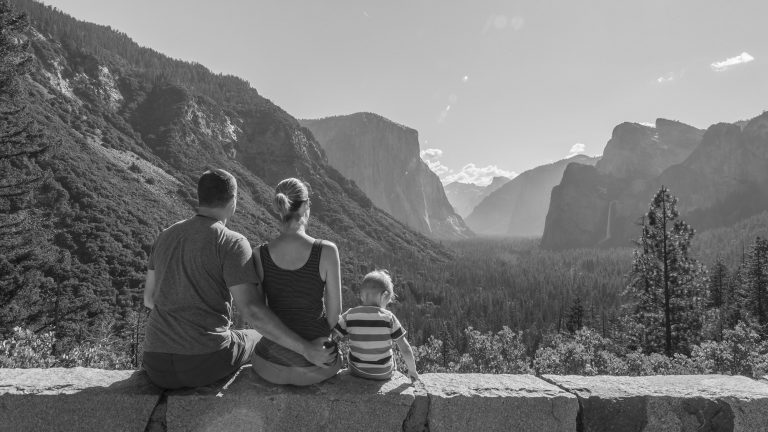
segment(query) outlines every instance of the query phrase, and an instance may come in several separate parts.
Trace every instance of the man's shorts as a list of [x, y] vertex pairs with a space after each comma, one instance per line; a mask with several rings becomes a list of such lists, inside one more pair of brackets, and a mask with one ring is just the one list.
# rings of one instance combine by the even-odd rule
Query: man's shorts
[[144, 352], [143, 365], [151, 381], [160, 387], [168, 389], [173, 389], [185, 387], [198, 387], [211, 384], [237, 371], [240, 367], [249, 362], [257, 342], [261, 339], [261, 335], [255, 330], [231, 330], [231, 342], [229, 346], [213, 353], [189, 355], [154, 352]]

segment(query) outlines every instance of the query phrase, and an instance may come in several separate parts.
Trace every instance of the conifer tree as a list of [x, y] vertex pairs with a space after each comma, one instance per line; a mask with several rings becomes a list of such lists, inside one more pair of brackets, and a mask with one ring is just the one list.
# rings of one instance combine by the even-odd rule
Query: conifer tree
[[582, 300], [580, 296], [577, 296], [574, 301], [569, 310], [566, 326], [567, 330], [571, 333], [574, 333], [582, 328], [585, 314], [585, 310], [582, 304]]
[[746, 258], [741, 270], [742, 294], [742, 300], [743, 308], [751, 319], [759, 325], [764, 335], [768, 332], [768, 240], [758, 237], [747, 253]]
[[633, 319], [642, 333], [639, 338], [647, 351], [654, 352], [662, 351], [670, 357], [675, 353], [687, 353], [690, 345], [698, 340], [701, 328], [700, 314], [703, 307], [702, 295], [704, 291], [703, 282], [705, 274], [703, 266], [690, 256], [689, 250], [694, 231], [686, 222], [680, 219], [677, 207], [677, 201], [663, 185], [653, 199], [647, 213], [641, 220], [642, 229], [640, 238], [636, 243], [627, 291], [635, 300], [631, 310], [635, 315]]
[[[35, 124], [24, 103], [24, 80], [32, 65], [32, 58], [29, 52], [29, 44], [24, 34], [29, 25], [26, 16], [14, 12], [7, 0], [0, 0], [0, 173], [0, 259], [0, 331], [8, 330], [10, 320], [24, 314], [23, 310], [8, 311], [9, 305], [22, 289], [31, 290], [31, 286], [44, 284], [45, 280], [41, 276], [34, 259], [39, 245], [36, 240], [35, 219], [29, 211], [35, 189], [45, 180], [45, 172], [36, 164], [47, 152], [50, 147]], [[26, 301], [21, 299], [18, 303], [23, 305]]]
[[708, 294], [709, 294], [707, 306], [711, 308], [722, 308], [727, 302], [729, 278], [728, 275], [728, 269], [721, 259], [718, 258], [711, 270], [708, 287]]

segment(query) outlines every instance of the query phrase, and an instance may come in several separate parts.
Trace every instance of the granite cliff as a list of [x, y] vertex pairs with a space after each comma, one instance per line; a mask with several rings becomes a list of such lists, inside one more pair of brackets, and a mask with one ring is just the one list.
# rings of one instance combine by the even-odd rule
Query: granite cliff
[[682, 123], [659, 119], [655, 128], [627, 122], [616, 127], [601, 160], [595, 167], [567, 169], [560, 184], [553, 191], [542, 242], [542, 247], [554, 249], [601, 246], [628, 245], [639, 234], [635, 223], [645, 211], [654, 192], [663, 184], [679, 199], [679, 209], [683, 217], [699, 231], [733, 224], [768, 208], [768, 138], [768, 114], [763, 114], [741, 125], [721, 123], [702, 131]]
[[575, 163], [586, 165], [594, 165], [600, 158], [578, 155], [573, 157], [525, 171], [483, 199], [466, 219], [470, 229], [479, 234], [505, 236], [535, 237], [541, 235], [544, 229], [544, 223], [549, 205], [552, 188], [559, 183], [568, 164]]
[[447, 198], [440, 180], [421, 159], [417, 131], [372, 113], [357, 113], [349, 115], [313, 120], [300, 120], [301, 125], [308, 129], [324, 149], [330, 165], [355, 182], [376, 205], [410, 228], [434, 238], [445, 239], [465, 238], [472, 235], [462, 219], [454, 210]]
[[469, 216], [477, 205], [485, 198], [511, 180], [511, 178], [501, 176], [493, 178], [490, 184], [483, 186], [471, 183], [452, 182], [444, 186], [446, 196], [456, 212], [465, 219]]

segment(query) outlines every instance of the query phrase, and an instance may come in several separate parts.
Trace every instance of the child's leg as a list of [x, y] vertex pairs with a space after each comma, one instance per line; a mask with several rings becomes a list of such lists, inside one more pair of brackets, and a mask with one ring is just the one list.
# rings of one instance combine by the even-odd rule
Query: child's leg
[[393, 369], [383, 370], [379, 371], [375, 374], [364, 371], [356, 367], [350, 361], [350, 367], [349, 367], [351, 374], [357, 377], [366, 379], [375, 380], [388, 380], [392, 377]]

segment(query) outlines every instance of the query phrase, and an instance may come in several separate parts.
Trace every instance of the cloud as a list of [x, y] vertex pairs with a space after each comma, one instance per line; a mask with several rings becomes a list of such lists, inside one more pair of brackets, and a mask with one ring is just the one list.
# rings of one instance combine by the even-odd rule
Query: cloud
[[472, 163], [466, 164], [460, 171], [456, 172], [449, 167], [441, 163], [440, 159], [444, 152], [440, 149], [430, 148], [421, 151], [420, 156], [432, 171], [437, 174], [443, 184], [447, 184], [456, 181], [464, 183], [474, 183], [483, 186], [491, 183], [492, 179], [499, 176], [505, 176], [511, 178], [518, 176], [516, 172], [505, 170], [495, 165], [490, 165], [483, 167], [479, 167]]
[[508, 17], [502, 14], [493, 14], [488, 16], [482, 31], [483, 35], [493, 29], [501, 31], [507, 28], [510, 28], [515, 31], [521, 30], [525, 24], [524, 18], [520, 16], [516, 16]]
[[451, 169], [444, 165], [439, 161], [425, 161], [425, 162], [431, 170], [441, 178], [452, 171]]
[[443, 155], [443, 151], [441, 149], [433, 148], [428, 148], [420, 152], [420, 156], [422, 160], [426, 163], [431, 170], [440, 177], [444, 175], [449, 173], [451, 170], [440, 162], [439, 159]]
[[441, 157], [443, 153], [442, 149], [432, 148], [428, 148], [420, 152], [420, 157], [425, 161], [435, 161]]
[[714, 62], [710, 65], [713, 71], [719, 72], [724, 71], [734, 66], [751, 62], [755, 59], [753, 56], [746, 52], [742, 52], [740, 55], [733, 57], [727, 59], [719, 62]]
[[584, 153], [586, 149], [586, 145], [582, 143], [576, 143], [570, 149], [568, 157], [572, 157], [578, 154], [580, 154]]
[[518, 176], [516, 172], [502, 169], [495, 165], [490, 165], [483, 167], [478, 167], [473, 163], [469, 163], [462, 168], [459, 172], [453, 172], [440, 178], [444, 184], [447, 184], [456, 181], [463, 183], [473, 183], [482, 186], [489, 185], [494, 177], [503, 176], [511, 178]]
[[446, 105], [441, 111], [436, 121], [440, 124], [444, 123], [447, 117], [449, 112], [451, 109], [451, 105]]
[[676, 71], [672, 71], [656, 78], [655, 81], [658, 84], [662, 85], [681, 80], [685, 76], [686, 72], [686, 67]]

